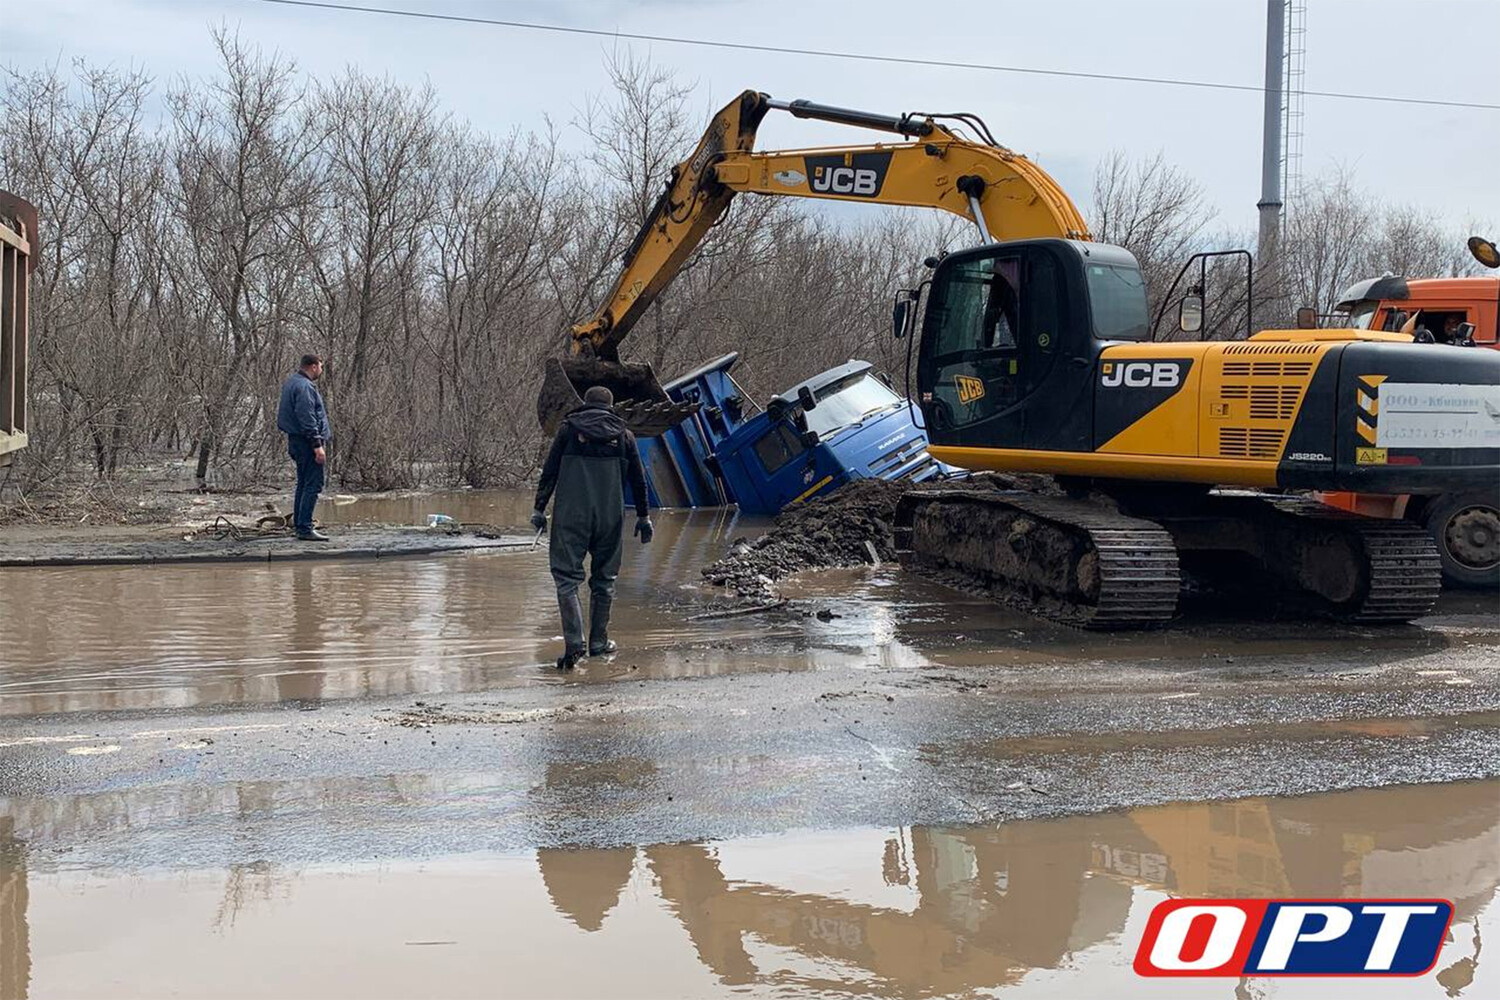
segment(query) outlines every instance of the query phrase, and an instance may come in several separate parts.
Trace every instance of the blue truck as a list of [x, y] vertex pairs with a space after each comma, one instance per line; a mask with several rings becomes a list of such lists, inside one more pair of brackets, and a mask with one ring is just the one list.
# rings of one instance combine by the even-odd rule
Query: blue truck
[[735, 504], [746, 514], [771, 515], [790, 505], [828, 494], [854, 479], [877, 477], [921, 482], [956, 471], [930, 458], [919, 412], [877, 375], [868, 361], [852, 361], [823, 372], [772, 398], [763, 409], [756, 405], [729, 373], [739, 356], [732, 352], [663, 386], [673, 401], [701, 404], [696, 414], [658, 437], [640, 439], [651, 505], [665, 507], [708, 507]]

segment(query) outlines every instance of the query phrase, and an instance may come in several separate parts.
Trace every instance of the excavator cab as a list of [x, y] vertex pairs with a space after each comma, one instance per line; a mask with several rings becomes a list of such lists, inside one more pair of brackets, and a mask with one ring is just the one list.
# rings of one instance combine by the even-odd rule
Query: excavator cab
[[1144, 282], [1135, 259], [1123, 248], [1060, 239], [1038, 239], [989, 245], [948, 255], [936, 267], [927, 299], [917, 360], [919, 398], [934, 445], [1076, 451], [1092, 448], [1094, 415], [1093, 374], [1102, 342], [1145, 340], [1149, 329]]

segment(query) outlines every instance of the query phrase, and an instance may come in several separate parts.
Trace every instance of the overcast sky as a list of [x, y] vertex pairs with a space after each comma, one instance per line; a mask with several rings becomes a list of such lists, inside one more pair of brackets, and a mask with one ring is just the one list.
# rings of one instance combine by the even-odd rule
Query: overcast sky
[[[743, 89], [891, 113], [912, 109], [970, 111], [983, 115], [1000, 141], [1039, 160], [1081, 204], [1087, 201], [1095, 162], [1113, 148], [1144, 157], [1160, 152], [1203, 183], [1226, 228], [1253, 229], [1259, 188], [1262, 97], [1255, 94], [768, 54], [282, 6], [250, 0], [5, 0], [0, 5], [0, 60], [21, 69], [73, 58], [148, 70], [160, 82], [214, 71], [208, 25], [226, 21], [245, 38], [292, 56], [304, 71], [326, 77], [349, 65], [415, 85], [430, 79], [446, 109], [493, 132], [570, 119], [589, 93], [604, 89], [603, 54], [613, 45], [628, 46], [696, 83], [703, 115]], [[976, 62], [1260, 85], [1263, 76], [1265, 4], [1262, 0], [1085, 0], [963, 3], [687, 0], [367, 0], [372, 5], [624, 31]], [[1306, 89], [1500, 103], [1495, 83], [1500, 0], [1307, 0]], [[1470, 218], [1499, 219], [1500, 111], [1442, 108], [1307, 97], [1303, 162], [1306, 176], [1346, 166], [1375, 198], [1427, 207], [1456, 225]], [[761, 149], [875, 139], [875, 135], [772, 115], [759, 130]]]

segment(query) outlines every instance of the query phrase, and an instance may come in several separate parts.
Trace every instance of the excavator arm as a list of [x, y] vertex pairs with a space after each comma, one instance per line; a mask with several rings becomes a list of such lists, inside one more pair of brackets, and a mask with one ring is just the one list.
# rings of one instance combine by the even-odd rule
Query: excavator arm
[[[626, 252], [623, 269], [600, 310], [573, 328], [569, 358], [549, 363], [537, 413], [548, 432], [577, 401], [580, 389], [595, 383], [613, 388], [619, 410], [638, 435], [660, 433], [692, 413], [692, 405], [671, 403], [648, 365], [620, 361], [618, 347], [653, 300], [665, 289], [740, 192], [940, 209], [973, 221], [984, 242], [1038, 237], [1091, 238], [1081, 214], [1057, 183], [1036, 164], [993, 141], [983, 123], [967, 115], [881, 115], [799, 101], [781, 102], [755, 91], [745, 91], [717, 113], [690, 156], [673, 169], [671, 180]], [[899, 134], [909, 141], [782, 151], [753, 151], [756, 129], [770, 110]], [[980, 134], [979, 140], [961, 136], [946, 120]]]

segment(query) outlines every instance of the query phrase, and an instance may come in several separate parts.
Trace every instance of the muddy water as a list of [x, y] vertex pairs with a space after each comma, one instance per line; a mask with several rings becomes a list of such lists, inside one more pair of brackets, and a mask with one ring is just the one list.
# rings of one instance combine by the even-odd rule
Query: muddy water
[[[1117, 813], [982, 827], [859, 829], [692, 844], [457, 857], [428, 862], [291, 867], [256, 857], [228, 868], [126, 872], [29, 861], [26, 847], [0, 826], [0, 997], [236, 996], [850, 996], [1180, 997], [1500, 996], [1500, 960], [1482, 952], [1483, 940], [1500, 940], [1500, 781], [1146, 808]], [[1299, 980], [1142, 982], [1129, 969], [1150, 909], [1167, 897], [1441, 897], [1457, 907], [1452, 934], [1433, 972], [1417, 979], [1358, 983]]]
[[[1447, 628], [1342, 632], [1314, 624], [1183, 627], [1166, 633], [1101, 636], [1050, 626], [884, 568], [833, 572], [787, 585], [794, 605], [780, 614], [725, 620], [691, 620], [706, 594], [698, 569], [727, 550], [730, 539], [765, 529], [729, 511], [658, 512], [657, 539], [647, 548], [628, 542], [612, 631], [625, 653], [565, 677], [546, 669], [560, 643], [545, 545], [531, 553], [478, 553], [427, 558], [257, 564], [131, 566], [0, 570], [0, 715], [296, 701], [479, 690], [522, 684], [575, 684], [759, 670], [860, 669], [1038, 663], [1057, 659], [1180, 658], [1352, 650], [1377, 660], [1436, 649], [1453, 642], [1492, 642], [1496, 628], [1461, 600]], [[325, 504], [327, 522], [422, 523], [430, 512], [501, 526], [523, 525], [531, 503], [526, 493], [470, 493]]]

